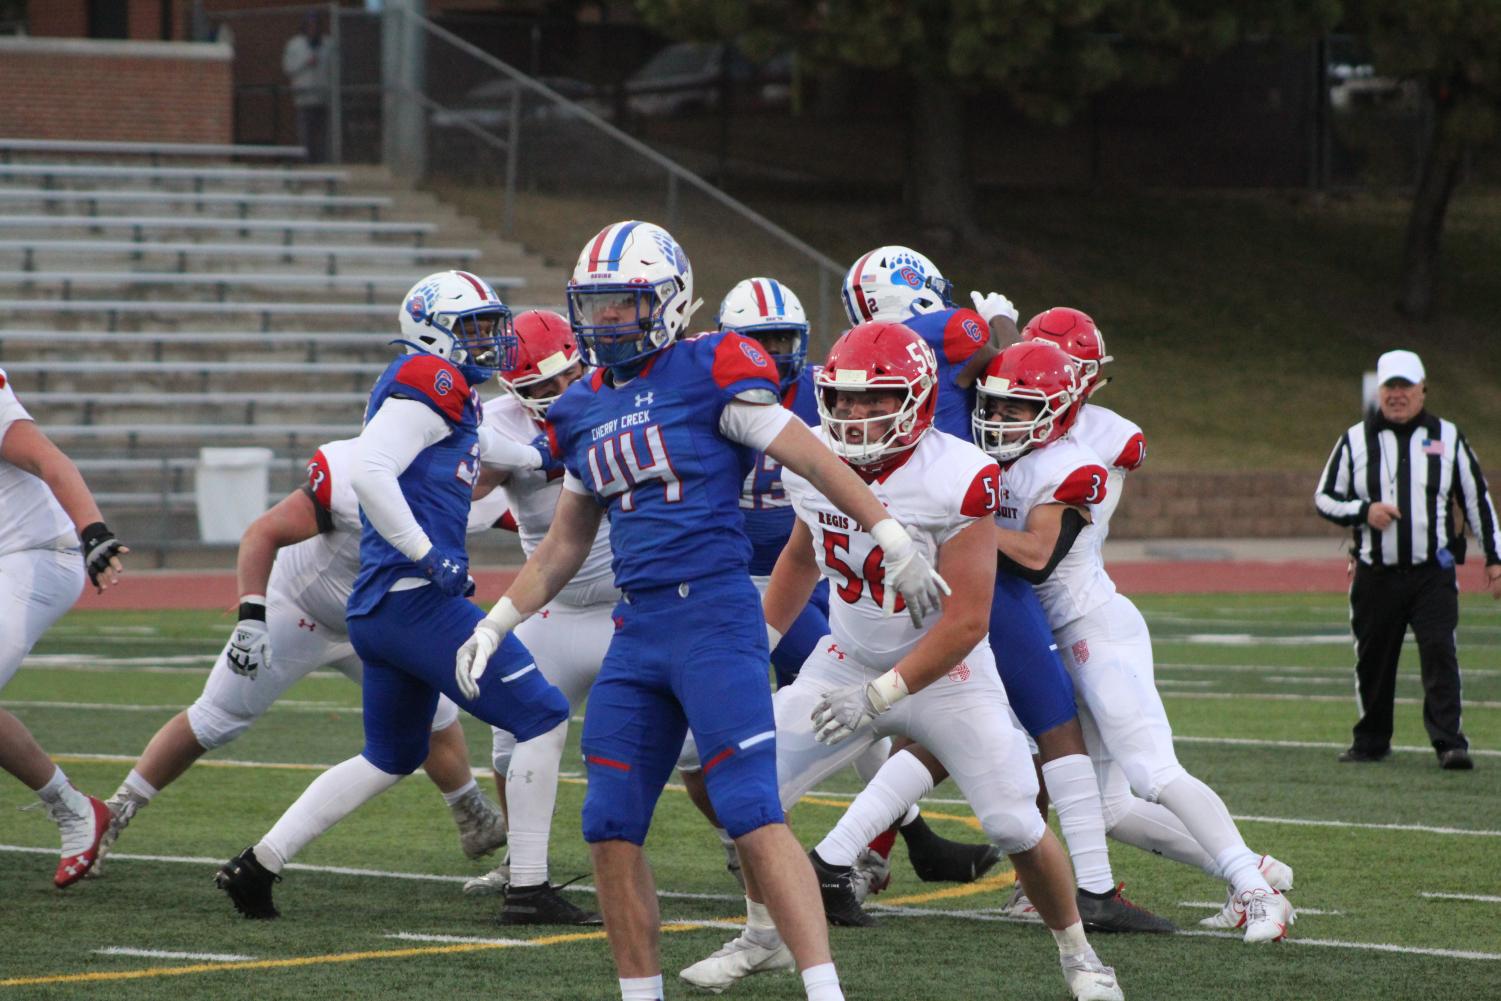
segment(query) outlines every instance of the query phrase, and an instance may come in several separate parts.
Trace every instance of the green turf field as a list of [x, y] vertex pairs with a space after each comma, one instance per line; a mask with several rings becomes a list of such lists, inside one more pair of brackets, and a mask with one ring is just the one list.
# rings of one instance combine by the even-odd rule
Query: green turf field
[[[1187, 929], [1180, 937], [1094, 938], [1131, 999], [1204, 999], [1250, 992], [1263, 999], [1495, 998], [1501, 970], [1501, 702], [1501, 608], [1485, 597], [1466, 597], [1460, 631], [1468, 731], [1478, 754], [1474, 773], [1440, 773], [1429, 751], [1398, 753], [1382, 766], [1340, 766], [1333, 760], [1354, 718], [1344, 602], [1337, 596], [1143, 598], [1157, 642], [1158, 679], [1187, 766], [1221, 792], [1252, 845], [1295, 866], [1299, 919], [1289, 944], [1256, 948], [1195, 926], [1221, 899], [1221, 887], [1195, 871], [1118, 846], [1111, 855], [1130, 896]], [[339, 675], [304, 680], [241, 741], [210, 756], [135, 818], [103, 877], [60, 892], [51, 887], [57, 831], [39, 812], [17, 812], [35, 798], [13, 781], [0, 782], [0, 908], [7, 931], [0, 949], [0, 998], [199, 998], [411, 998], [608, 999], [619, 996], [602, 934], [496, 928], [494, 901], [462, 897], [458, 884], [488, 867], [462, 859], [447, 809], [424, 776], [412, 777], [310, 848], [276, 891], [284, 919], [262, 924], [240, 919], [210, 881], [215, 865], [257, 839], [317, 772], [360, 747], [359, 692]], [[45, 638], [2, 696], [83, 788], [106, 797], [157, 726], [194, 698], [231, 622], [216, 613], [94, 613], [69, 615]], [[874, 901], [890, 907], [879, 928], [831, 933], [846, 992], [851, 999], [1066, 999], [1053, 944], [1037, 927], [996, 921], [1010, 873], [964, 888], [921, 884], [906, 867], [898, 841], [893, 887]], [[667, 792], [649, 842], [667, 921], [735, 921], [744, 909], [715, 840], [679, 790]], [[574, 733], [554, 831], [553, 879], [588, 874], [578, 817], [582, 793]], [[729, 928], [678, 926], [662, 939], [670, 997], [691, 995], [672, 975], [735, 934]], [[832, 824], [854, 780], [839, 775], [793, 815], [795, 829], [810, 844]], [[953, 837], [977, 836], [949, 784], [926, 806], [936, 830]], [[800, 999], [797, 979], [773, 975], [745, 981], [730, 993], [745, 998]], [[1419, 705], [1398, 706], [1398, 746], [1424, 748]], [[1399, 698], [1418, 697], [1415, 650], [1409, 647]], [[467, 723], [474, 762], [488, 761], [488, 732]], [[208, 958], [128, 956], [121, 949], [214, 955]]]

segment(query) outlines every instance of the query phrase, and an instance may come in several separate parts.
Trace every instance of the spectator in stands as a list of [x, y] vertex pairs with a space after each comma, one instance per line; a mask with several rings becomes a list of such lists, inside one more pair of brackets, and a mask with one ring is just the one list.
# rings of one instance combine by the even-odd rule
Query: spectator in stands
[[[119, 557], [127, 551], [104, 524], [99, 508], [75, 465], [37, 427], [0, 370], [0, 689], [4, 688], [40, 636], [74, 604], [82, 590], [85, 571], [99, 591], [116, 582], [123, 569]], [[62, 855], [54, 877], [55, 886], [65, 887], [82, 878], [94, 864], [110, 816], [104, 802], [77, 790], [17, 717], [0, 708], [0, 767], [36, 792], [61, 833]]]
[[332, 46], [322, 34], [320, 14], [310, 10], [304, 17], [301, 31], [288, 40], [283, 52], [282, 67], [290, 81], [299, 143], [307, 150], [307, 160], [314, 163], [325, 162], [328, 157], [328, 109], [330, 97], [330, 70], [334, 56]]
[[[1458, 616], [1456, 563], [1464, 561], [1464, 528], [1467, 521], [1483, 554], [1490, 592], [1501, 600], [1501, 526], [1478, 461], [1457, 426], [1425, 410], [1426, 372], [1417, 354], [1398, 349], [1381, 355], [1377, 367], [1377, 409], [1342, 435], [1328, 461], [1314, 498], [1318, 512], [1327, 519], [1352, 528], [1354, 568], [1350, 599], [1357, 654], [1356, 673], [1359, 713], [1350, 748], [1338, 755], [1343, 763], [1377, 762], [1390, 756], [1397, 663], [1409, 625], [1417, 640], [1424, 697], [1423, 721], [1441, 767], [1452, 771], [1473, 768], [1461, 722], [1461, 689], [1456, 647]], [[1463, 521], [1451, 515], [1457, 505]]]

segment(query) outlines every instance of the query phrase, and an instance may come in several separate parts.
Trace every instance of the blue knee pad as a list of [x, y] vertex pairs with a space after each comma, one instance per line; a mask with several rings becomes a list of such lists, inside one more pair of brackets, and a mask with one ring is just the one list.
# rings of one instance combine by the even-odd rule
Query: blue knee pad
[[774, 739], [765, 739], [747, 747], [731, 745], [703, 757], [703, 774], [708, 795], [721, 825], [731, 837], [737, 838], [766, 825], [785, 822], [780, 802]]
[[798, 674], [803, 664], [821, 639], [829, 634], [829, 582], [825, 579], [820, 581], [808, 603], [786, 632], [771, 656], [778, 688], [791, 684]]
[[1046, 616], [1030, 584], [1004, 571], [998, 573], [991, 610], [989, 640], [1008, 699], [1023, 727], [1033, 738], [1078, 717], [1074, 688], [1059, 654]]

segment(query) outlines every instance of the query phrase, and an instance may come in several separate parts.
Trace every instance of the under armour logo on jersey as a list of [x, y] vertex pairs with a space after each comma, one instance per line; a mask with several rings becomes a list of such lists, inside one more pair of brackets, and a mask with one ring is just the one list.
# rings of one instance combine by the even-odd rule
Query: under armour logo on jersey
[[450, 392], [453, 387], [453, 381], [452, 374], [446, 369], [440, 369], [434, 377], [434, 388], [439, 396], [445, 396]]
[[651, 390], [646, 392], [634, 394], [634, 405], [638, 408], [650, 406], [654, 403], [654, 394]]
[[550, 615], [550, 610], [544, 609], [539, 613], [542, 618], [545, 619]]
[[845, 660], [845, 653], [839, 649], [836, 643], [831, 643], [826, 652], [835, 655], [839, 661]]
[[312, 633], [316, 628], [316, 623], [300, 618], [299, 617], [298, 628], [305, 628]]

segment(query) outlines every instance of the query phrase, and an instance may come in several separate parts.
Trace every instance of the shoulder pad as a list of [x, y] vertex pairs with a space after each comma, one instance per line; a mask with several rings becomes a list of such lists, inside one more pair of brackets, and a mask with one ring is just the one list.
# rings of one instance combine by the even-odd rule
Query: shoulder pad
[[470, 397], [470, 389], [462, 373], [449, 362], [434, 355], [413, 355], [396, 371], [394, 381], [396, 385], [415, 392], [433, 404], [443, 415], [456, 422], [461, 420]]
[[778, 373], [775, 364], [761, 346], [752, 339], [729, 331], [715, 344], [711, 370], [716, 384], [723, 390], [747, 380], [756, 380], [768, 383], [773, 394], [772, 403], [780, 398]]
[[1074, 506], [1089, 506], [1101, 503], [1106, 498], [1108, 473], [1104, 467], [1096, 464], [1090, 464], [1077, 467], [1070, 472], [1053, 492], [1052, 501]]
[[989, 328], [983, 318], [971, 309], [955, 308], [947, 319], [943, 332], [943, 355], [950, 364], [958, 364], [966, 361], [989, 341]]
[[1117, 468], [1127, 471], [1133, 471], [1139, 468], [1145, 461], [1147, 450], [1143, 432], [1138, 431], [1130, 437], [1118, 456], [1113, 460], [1112, 465]]
[[311, 495], [317, 505], [325, 511], [330, 511], [332, 507], [332, 481], [330, 465], [321, 447], [314, 454], [306, 465], [307, 483]]
[[997, 513], [999, 509], [1000, 487], [1000, 468], [992, 461], [977, 473], [966, 490], [961, 504], [960, 513], [966, 517], [977, 518]]

